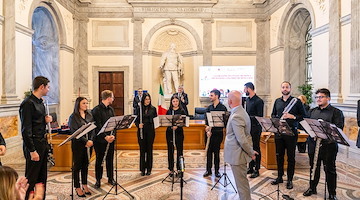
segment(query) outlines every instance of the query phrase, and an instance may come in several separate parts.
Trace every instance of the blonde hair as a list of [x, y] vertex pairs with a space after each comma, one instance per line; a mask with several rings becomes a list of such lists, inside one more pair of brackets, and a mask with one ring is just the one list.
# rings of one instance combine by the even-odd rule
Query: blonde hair
[[307, 97], [304, 95], [300, 95], [298, 98], [301, 100], [303, 104], [306, 104], [307, 102]]
[[17, 199], [16, 197], [15, 186], [18, 176], [17, 172], [12, 168], [7, 166], [0, 166], [0, 199], [3, 200], [12, 200]]

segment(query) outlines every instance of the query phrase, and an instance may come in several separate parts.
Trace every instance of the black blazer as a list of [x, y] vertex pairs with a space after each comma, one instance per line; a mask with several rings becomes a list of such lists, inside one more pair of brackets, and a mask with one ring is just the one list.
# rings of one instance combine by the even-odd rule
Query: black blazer
[[2, 145], [6, 146], [5, 140], [4, 139], [1, 133], [0, 134], [0, 145]]
[[[69, 122], [68, 122], [70, 130], [71, 135], [72, 134], [83, 125], [93, 121], [93, 118], [90, 112], [91, 111], [86, 111], [85, 114], [85, 119], [84, 119], [79, 115], [73, 113], [69, 118]], [[93, 130], [86, 134], [88, 134], [88, 139], [86, 137], [86, 135], [85, 135], [78, 139], [73, 139], [73, 143], [74, 143], [85, 146], [88, 140], [94, 140], [93, 139], [95, 134], [95, 130]]]

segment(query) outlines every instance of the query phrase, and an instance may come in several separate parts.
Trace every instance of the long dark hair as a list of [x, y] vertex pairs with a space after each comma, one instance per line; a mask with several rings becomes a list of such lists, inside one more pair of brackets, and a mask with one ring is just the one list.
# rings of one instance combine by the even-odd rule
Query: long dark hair
[[[85, 99], [87, 100], [87, 98], [83, 97], [80, 96], [79, 98], [78, 96], [75, 102], [73, 113], [75, 115], [80, 116], [79, 108], [80, 106], [80, 102]], [[86, 111], [85, 112], [86, 114]]]
[[144, 102], [146, 97], [148, 96], [150, 100], [150, 102], [149, 106], [151, 107], [152, 106], [151, 101], [151, 97], [149, 93], [144, 93], [141, 100], [141, 105], [145, 107]]
[[183, 110], [183, 109], [181, 105], [179, 96], [176, 94], [175, 94], [171, 97], [170, 101], [170, 105], [169, 110], [173, 110], [173, 106], [172, 101], [174, 99], [178, 99], [179, 103], [179, 109], [182, 110]]

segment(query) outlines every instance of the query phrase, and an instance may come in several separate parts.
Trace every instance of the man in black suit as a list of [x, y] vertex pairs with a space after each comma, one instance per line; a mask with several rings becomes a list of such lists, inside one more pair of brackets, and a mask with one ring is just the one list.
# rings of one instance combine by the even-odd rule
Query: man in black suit
[[135, 113], [137, 108], [139, 107], [139, 102], [141, 102], [141, 100], [143, 93], [143, 91], [140, 87], [137, 91], [137, 95], [134, 97], [133, 102], [133, 113]]
[[189, 115], [188, 111], [187, 106], [189, 102], [188, 99], [188, 95], [185, 93], [182, 85], [181, 84], [178, 88], [178, 92], [173, 94], [178, 96], [180, 100], [180, 104], [181, 106], [184, 110], [187, 116], [188, 115]]

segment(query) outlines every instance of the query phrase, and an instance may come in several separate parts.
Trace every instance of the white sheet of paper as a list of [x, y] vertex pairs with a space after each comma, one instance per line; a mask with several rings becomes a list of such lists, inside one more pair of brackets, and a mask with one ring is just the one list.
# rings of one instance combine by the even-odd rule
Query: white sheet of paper
[[189, 127], [190, 123], [190, 117], [186, 117], [186, 125], [185, 123], [186, 127]]
[[208, 121], [208, 125], [211, 127], [215, 126], [214, 125], [212, 118], [212, 116], [210, 112], [208, 112], [207, 114], [206, 112], [206, 116]]
[[160, 126], [159, 117], [155, 117], [154, 119], [153, 117], [154, 127], [155, 129], [159, 127]]

